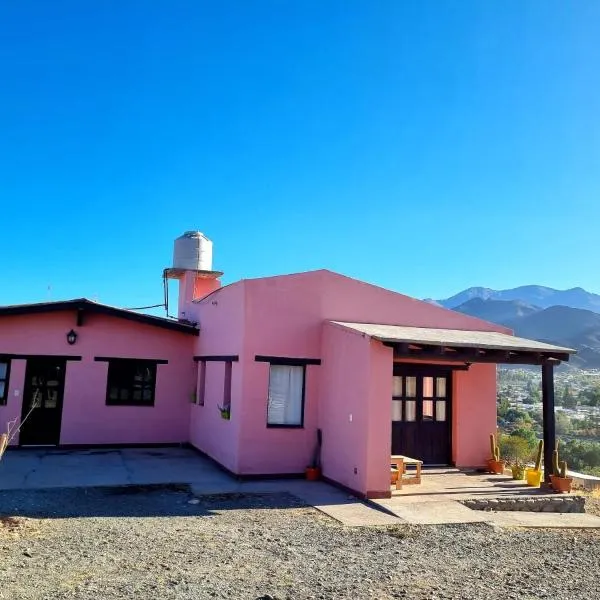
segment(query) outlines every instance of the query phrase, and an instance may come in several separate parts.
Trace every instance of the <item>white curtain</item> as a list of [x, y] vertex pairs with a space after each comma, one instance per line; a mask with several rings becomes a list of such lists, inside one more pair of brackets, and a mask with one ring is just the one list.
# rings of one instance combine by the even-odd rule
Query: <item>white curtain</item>
[[303, 366], [271, 365], [269, 381], [268, 412], [268, 424], [277, 425], [302, 425], [302, 399], [304, 370]]

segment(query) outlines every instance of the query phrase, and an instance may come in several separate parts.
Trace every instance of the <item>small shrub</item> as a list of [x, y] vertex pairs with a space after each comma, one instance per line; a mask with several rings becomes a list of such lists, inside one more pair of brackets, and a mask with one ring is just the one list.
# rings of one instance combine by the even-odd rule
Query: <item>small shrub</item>
[[533, 459], [534, 449], [530, 442], [526, 439], [518, 435], [502, 435], [499, 440], [499, 444], [502, 454], [510, 465], [523, 466]]

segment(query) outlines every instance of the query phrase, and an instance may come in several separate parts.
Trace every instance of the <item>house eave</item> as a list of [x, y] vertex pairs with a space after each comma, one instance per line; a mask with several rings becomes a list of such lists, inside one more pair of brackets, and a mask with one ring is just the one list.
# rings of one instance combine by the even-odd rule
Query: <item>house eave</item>
[[14, 316], [73, 311], [77, 313], [78, 325], [82, 324], [84, 313], [101, 314], [183, 333], [198, 336], [200, 331], [195, 325], [145, 314], [94, 302], [83, 298], [71, 300], [52, 302], [4, 306], [0, 306], [0, 317], [7, 316]]

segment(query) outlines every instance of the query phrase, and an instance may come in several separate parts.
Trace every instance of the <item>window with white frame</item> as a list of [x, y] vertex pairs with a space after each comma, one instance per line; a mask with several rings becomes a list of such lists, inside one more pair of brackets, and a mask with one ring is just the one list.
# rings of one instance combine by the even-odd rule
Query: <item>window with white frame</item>
[[304, 419], [305, 366], [277, 364], [271, 364], [269, 374], [267, 426], [272, 427], [302, 427]]

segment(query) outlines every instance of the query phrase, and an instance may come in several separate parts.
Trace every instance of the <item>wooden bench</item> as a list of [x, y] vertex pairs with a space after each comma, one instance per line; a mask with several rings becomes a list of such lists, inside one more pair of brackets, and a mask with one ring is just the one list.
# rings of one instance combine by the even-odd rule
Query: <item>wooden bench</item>
[[[396, 468], [398, 472], [398, 478], [396, 482], [396, 489], [402, 489], [403, 484], [421, 484], [421, 470], [423, 462], [420, 460], [401, 455], [392, 455], [390, 463], [392, 467]], [[406, 467], [408, 466], [415, 467], [414, 475], [406, 478]]]

